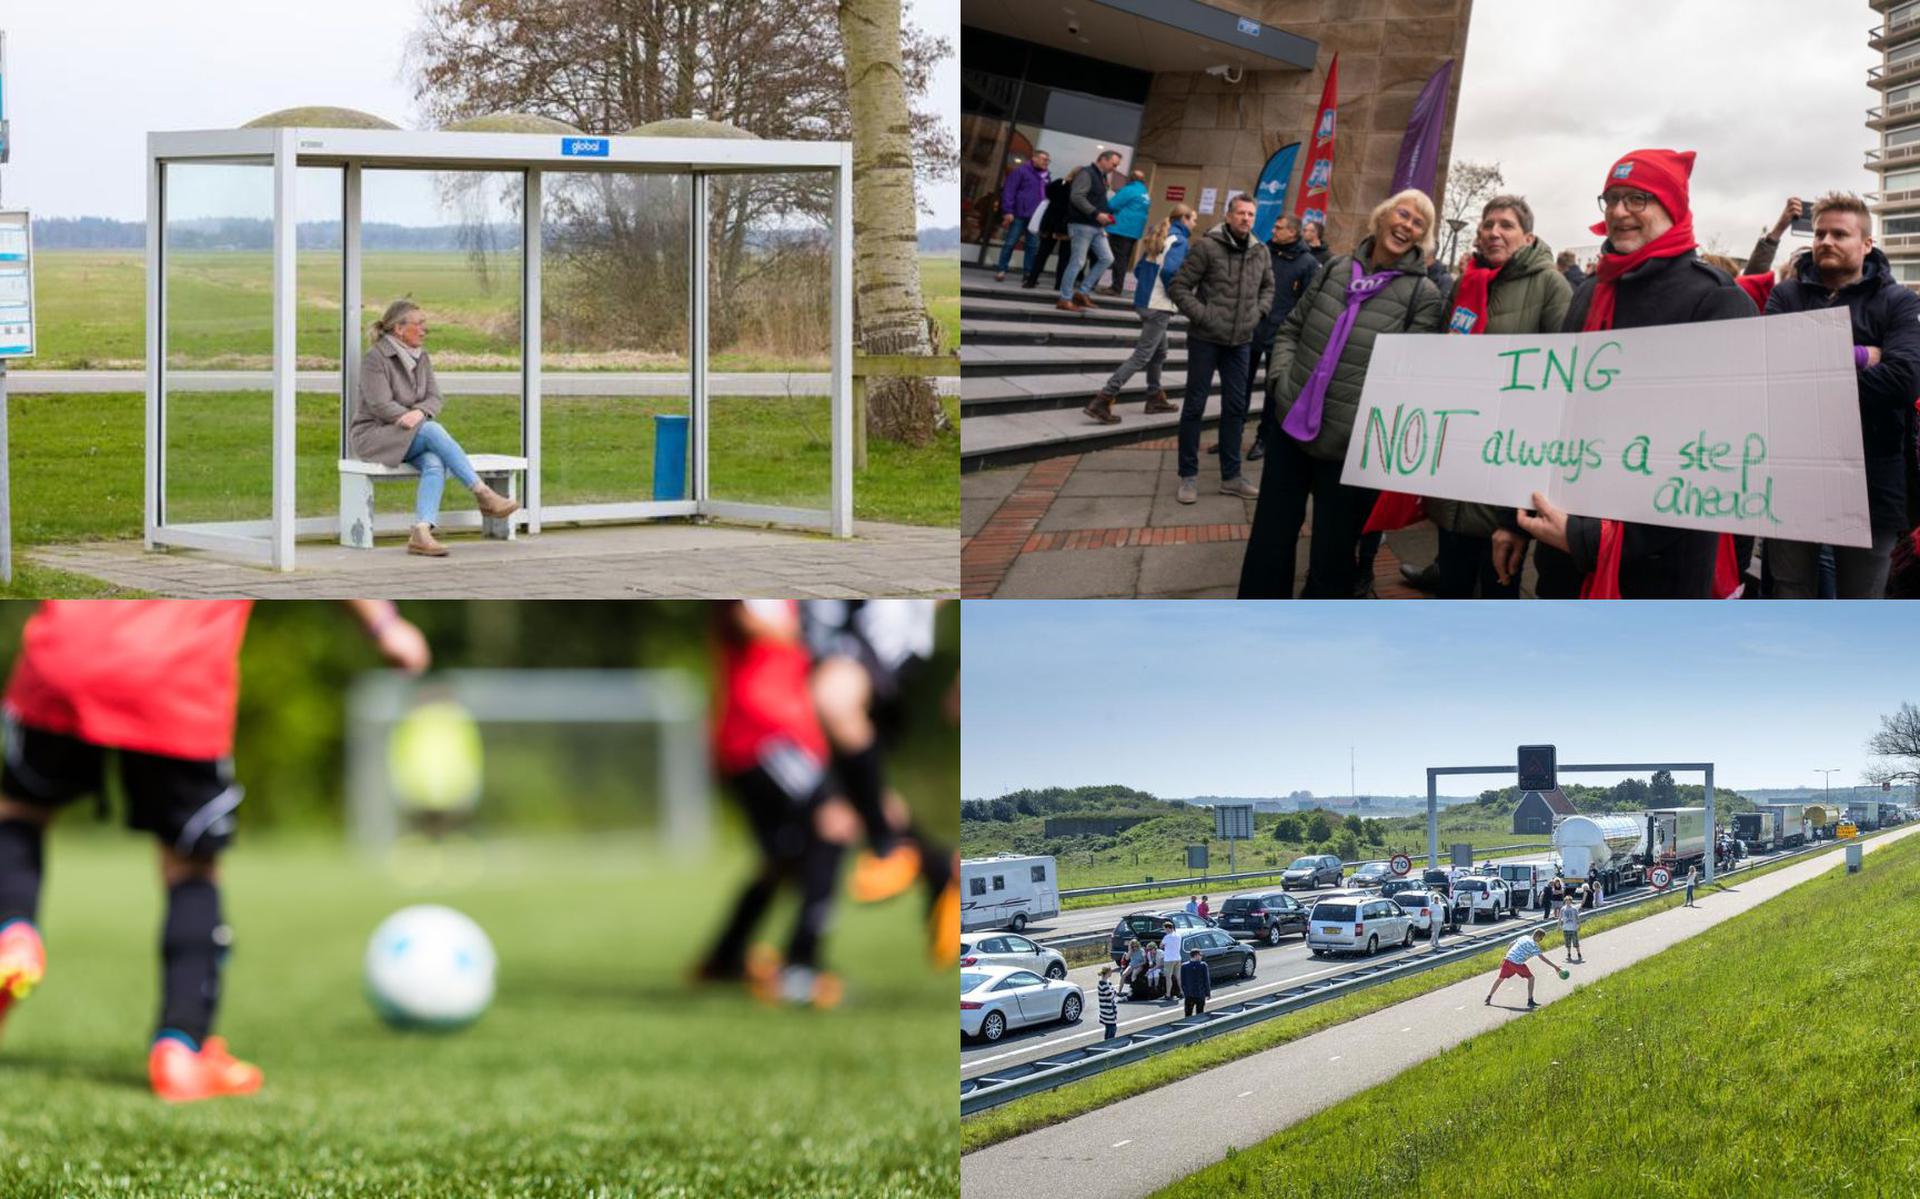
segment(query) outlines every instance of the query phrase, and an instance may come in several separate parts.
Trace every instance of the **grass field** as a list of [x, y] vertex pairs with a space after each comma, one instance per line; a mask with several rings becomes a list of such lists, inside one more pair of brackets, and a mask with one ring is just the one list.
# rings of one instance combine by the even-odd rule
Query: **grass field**
[[[1100, 1074], [1087, 1080], [1001, 1105], [962, 1121], [961, 1151], [968, 1152], [1108, 1105], [1370, 1013], [1493, 969], [1507, 946], [1502, 941], [1466, 959], [1258, 1023], [1248, 1029], [1215, 1037]], [[1582, 923], [1584, 937], [1658, 914], [1684, 902], [1684, 894], [1676, 891], [1666, 897], [1603, 913]], [[1805, 860], [1794, 858], [1764, 866], [1737, 877], [1737, 886]], [[1832, 843], [1814, 856], [1836, 853], [1843, 846]], [[1724, 889], [1718, 881], [1705, 892]]]
[[[1910, 940], [1920, 879], [1920, 843], [1911, 838], [1870, 855], [1858, 877], [1836, 869], [1612, 977], [1578, 989], [1540, 1014], [1481, 1036], [1160, 1192], [1181, 1199], [1245, 1193], [1343, 1197], [1359, 1194], [1552, 1194], [1557, 1196], [1810, 1195], [1909, 1195], [1920, 1193], [1920, 1159], [1913, 1094], [1915, 997], [1908, 971], [1885, 951]], [[1498, 1103], [1408, 1103], [1407, 1096], [1500, 1096]]]
[[[707, 863], [665, 860], [621, 839], [523, 845], [493, 854], [481, 883], [412, 891], [316, 842], [242, 841], [227, 859], [226, 912], [235, 932], [218, 1029], [267, 1073], [262, 1095], [168, 1109], [147, 1093], [143, 1060], [154, 1017], [159, 893], [146, 843], [77, 825], [54, 834], [41, 915], [50, 957], [47, 981], [8, 1018], [0, 1066], [0, 1193], [9, 1196], [682, 1196], [955, 1195], [954, 1052], [927, 1049], [951, 1043], [952, 976], [925, 968], [914, 902], [843, 912], [829, 950], [848, 981], [848, 1001], [832, 1013], [766, 1011], [735, 992], [688, 992], [680, 980], [719, 917], [715, 893], [732, 888], [748, 865], [740, 854]], [[501, 958], [496, 1003], [477, 1025], [453, 1035], [396, 1034], [377, 1022], [360, 995], [360, 955], [376, 922], [412, 902], [448, 902], [486, 927]]]
[[[496, 256], [485, 277], [460, 253], [372, 252], [363, 257], [365, 308], [356, 326], [364, 331], [392, 298], [409, 295], [428, 310], [435, 361], [441, 369], [510, 369], [518, 356], [520, 284], [517, 256]], [[141, 250], [43, 251], [35, 264], [40, 341], [37, 357], [19, 364], [28, 369], [140, 369], [144, 364], [145, 259]], [[198, 364], [265, 365], [271, 346], [271, 263], [264, 253], [181, 252], [172, 256], [167, 278], [173, 314], [167, 356], [177, 367]], [[296, 336], [300, 366], [311, 369], [334, 368], [340, 356], [339, 254], [309, 252], [299, 255]], [[570, 343], [563, 326], [555, 324], [544, 339], [546, 369], [687, 370], [685, 345], [614, 346]], [[957, 257], [922, 256], [924, 298], [946, 331], [948, 349], [958, 345], [959, 277]], [[715, 345], [710, 353], [713, 371], [827, 370], [825, 339], [816, 354], [780, 355], [749, 345]]]

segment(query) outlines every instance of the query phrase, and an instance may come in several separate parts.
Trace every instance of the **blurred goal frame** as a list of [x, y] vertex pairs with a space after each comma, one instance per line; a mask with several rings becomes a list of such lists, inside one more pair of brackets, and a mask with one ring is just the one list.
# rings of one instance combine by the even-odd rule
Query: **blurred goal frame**
[[422, 690], [433, 690], [460, 704], [484, 730], [487, 725], [642, 724], [658, 727], [655, 780], [665, 841], [673, 852], [698, 852], [709, 846], [713, 822], [707, 763], [707, 720], [704, 687], [688, 672], [673, 669], [629, 670], [456, 669], [415, 677], [396, 671], [375, 671], [357, 677], [348, 692], [346, 716], [346, 812], [349, 840], [359, 849], [377, 857], [392, 848], [401, 833], [401, 807], [394, 794], [388, 759], [391, 735]]

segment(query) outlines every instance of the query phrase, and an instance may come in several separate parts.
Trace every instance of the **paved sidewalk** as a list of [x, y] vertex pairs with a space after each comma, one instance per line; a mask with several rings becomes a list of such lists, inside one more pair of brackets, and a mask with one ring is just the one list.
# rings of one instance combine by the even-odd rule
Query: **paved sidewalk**
[[[963, 590], [966, 598], [1231, 598], [1235, 596], [1256, 502], [1220, 495], [1217, 456], [1202, 454], [1196, 504], [1179, 505], [1176, 439], [1168, 437], [1119, 448], [961, 475]], [[1374, 590], [1379, 598], [1426, 598], [1400, 581], [1401, 561], [1427, 564], [1437, 555], [1437, 536], [1431, 523], [1388, 534], [1374, 562]], [[1295, 585], [1305, 578], [1311, 541], [1310, 518], [1299, 542]], [[1242, 475], [1258, 487], [1264, 461], [1243, 463]], [[1531, 565], [1522, 592], [1531, 595]], [[1244, 438], [1250, 447], [1256, 430], [1249, 427]]]
[[[1399, 1075], [1403, 1070], [1526, 1013], [1524, 980], [1510, 980], [1490, 1008], [1481, 1003], [1493, 979], [1490, 972], [1053, 1126], [961, 1157], [962, 1199], [1032, 1196], [1038, 1187], [1051, 1199], [1111, 1199], [1147, 1195], [1222, 1159], [1228, 1150], [1256, 1145], [1308, 1116]], [[1737, 881], [1727, 890], [1701, 890], [1694, 908], [1676, 908], [1582, 940], [1586, 964], [1572, 966], [1573, 982], [1564, 982], [1539, 969], [1536, 996], [1544, 1008], [1588, 982], [1611, 975], [1831, 869], [1843, 869], [1844, 851], [1832, 851], [1750, 881]], [[1866, 853], [1920, 831], [1915, 826], [1865, 843]], [[1317, 1080], [1312, 1088], [1299, 1085], [1303, 1077]], [[1156, 1130], [1177, 1130], [1177, 1135], [1155, 1135]]]
[[781, 597], [951, 596], [958, 593], [957, 535], [954, 530], [856, 521], [854, 538], [844, 540], [762, 528], [660, 522], [636, 525], [549, 529], [508, 543], [470, 535], [447, 535], [451, 556], [435, 560], [405, 554], [403, 538], [384, 538], [374, 550], [356, 550], [325, 542], [300, 542], [296, 571], [281, 573], [191, 550], [147, 552], [137, 540], [37, 547], [24, 553], [34, 564], [102, 579], [118, 585], [173, 597], [342, 598], [524, 598], [599, 599]]

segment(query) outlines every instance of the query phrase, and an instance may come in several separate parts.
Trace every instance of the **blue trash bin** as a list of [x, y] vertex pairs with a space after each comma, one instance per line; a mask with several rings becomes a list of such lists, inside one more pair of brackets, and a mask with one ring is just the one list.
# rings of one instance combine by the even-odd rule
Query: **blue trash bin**
[[689, 436], [689, 416], [675, 414], [655, 414], [655, 445], [653, 499], [658, 500], [681, 500], [686, 498], [686, 470]]

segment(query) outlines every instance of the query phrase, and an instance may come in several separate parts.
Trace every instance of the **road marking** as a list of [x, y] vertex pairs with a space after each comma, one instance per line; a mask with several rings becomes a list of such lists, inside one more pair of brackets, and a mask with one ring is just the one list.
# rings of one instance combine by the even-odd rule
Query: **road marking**
[[1244, 1091], [1238, 1094], [1235, 1098], [1244, 1098], [1253, 1094], [1253, 1091], [1249, 1090], [1250, 1091]]
[[1341, 1055], [1335, 1055], [1329, 1058], [1329, 1062], [1336, 1062], [1341, 1060]]
[[1126, 1139], [1113, 1144], [1110, 1148], [1116, 1149], [1124, 1146], [1127, 1144], [1132, 1143], [1132, 1139]]
[[1403, 1033], [1406, 1033], [1412, 1031], [1411, 1026], [1407, 1027], [1403, 1027], [1400, 1031]]

